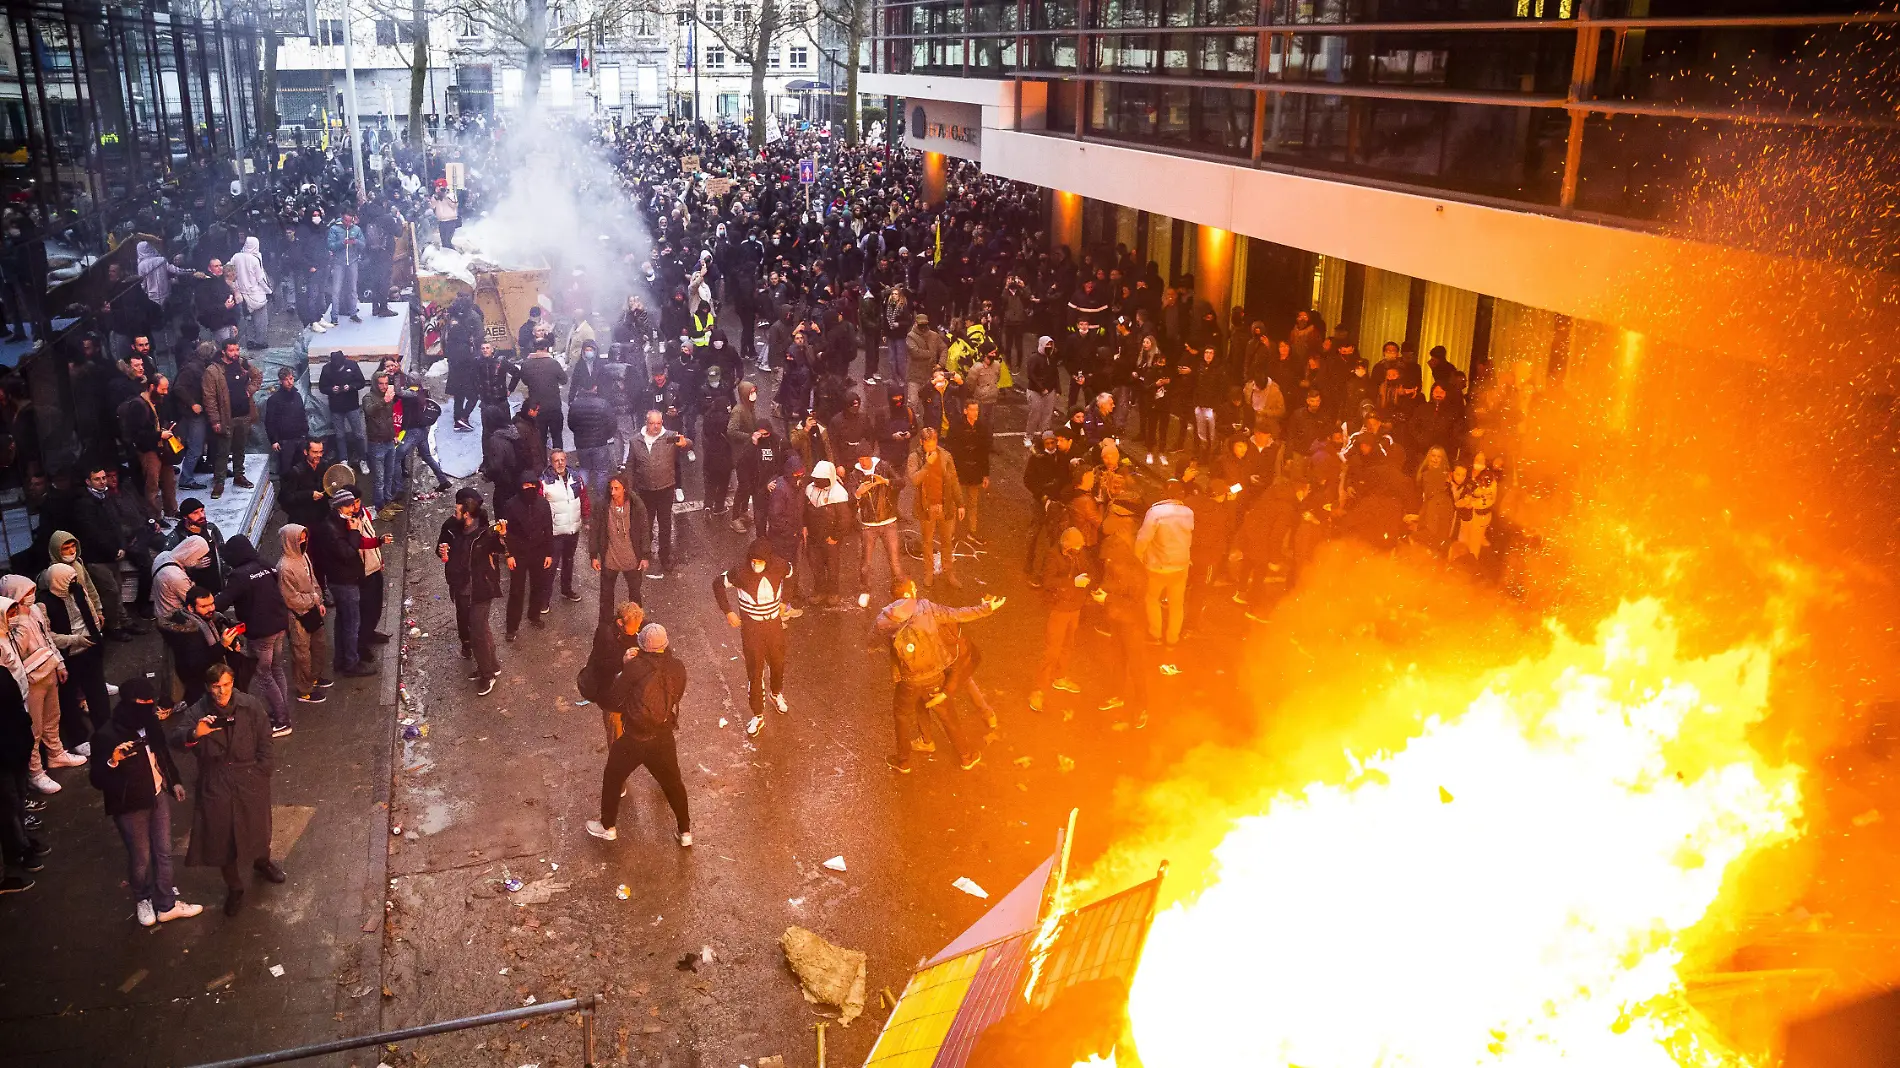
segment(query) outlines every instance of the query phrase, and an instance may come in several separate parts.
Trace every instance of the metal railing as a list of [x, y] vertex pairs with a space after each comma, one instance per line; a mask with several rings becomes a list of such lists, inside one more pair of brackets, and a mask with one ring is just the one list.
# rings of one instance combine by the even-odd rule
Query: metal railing
[[[982, 0], [879, 0], [879, 16], [872, 21], [873, 59], [879, 71], [1013, 80], [1243, 91], [1253, 95], [1253, 128], [1244, 153], [1257, 166], [1263, 162], [1265, 126], [1275, 100], [1287, 96], [1315, 96], [1565, 111], [1569, 121], [1555, 206], [1567, 211], [1577, 206], [1586, 118], [1593, 115], [1786, 126], [1799, 128], [1893, 131], [1900, 125], [1889, 107], [1856, 112], [1792, 105], [1786, 107], [1636, 100], [1599, 95], [1597, 83], [1604, 56], [1621, 57], [1629, 35], [1658, 30], [1881, 28], [1900, 24], [1900, 11], [1715, 16], [1595, 17], [1599, 2], [1579, 0], [1575, 17], [1427, 21], [1271, 22], [1269, 0], [1261, 0], [1256, 19], [1240, 24], [1209, 21], [1191, 25], [1112, 23], [1101, 17], [1101, 0], [1013, 0], [1014, 28], [976, 29], [974, 15], [988, 7]], [[1569, 55], [1571, 75], [1560, 91], [1489, 91], [1361, 82], [1295, 81], [1270, 68], [1268, 53], [1291, 54], [1294, 39], [1425, 33], [1439, 38], [1495, 33], [1575, 36]], [[1209, 35], [1254, 37], [1253, 70], [1234, 70], [1230, 76], [1148, 74], [1096, 69], [1094, 44], [1132, 37], [1196, 38]], [[939, 9], [961, 17], [938, 33], [911, 32], [910, 11], [919, 8]], [[909, 54], [913, 41], [947, 43], [955, 50], [948, 64], [915, 66]], [[1049, 131], [1082, 139], [1125, 140], [1087, 127], [1083, 98], [1077, 98], [1072, 114], [1073, 128]], [[1038, 54], [1034, 42], [1074, 41], [1075, 67], [1057, 66]], [[996, 50], [1013, 44], [1011, 59], [994, 50], [988, 63], [977, 58], [980, 42]], [[1052, 13], [1074, 24], [1048, 26]]]
[[596, 993], [584, 996], [466, 1017], [392, 1031], [201, 1064], [194, 1068], [246, 1068], [297, 1061], [339, 1052], [379, 1046], [484, 1026], [515, 1022], [574, 1011], [582, 1013], [584, 1068], [596, 1068], [595, 1045], [595, 1016], [601, 998]]

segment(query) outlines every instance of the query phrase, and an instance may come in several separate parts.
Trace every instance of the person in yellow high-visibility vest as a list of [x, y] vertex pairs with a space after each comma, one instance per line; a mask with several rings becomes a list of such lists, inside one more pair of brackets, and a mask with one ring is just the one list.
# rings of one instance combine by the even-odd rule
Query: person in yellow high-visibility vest
[[710, 346], [715, 317], [714, 311], [709, 304], [701, 302], [696, 307], [691, 317], [692, 321], [690, 339], [695, 347], [703, 349]]

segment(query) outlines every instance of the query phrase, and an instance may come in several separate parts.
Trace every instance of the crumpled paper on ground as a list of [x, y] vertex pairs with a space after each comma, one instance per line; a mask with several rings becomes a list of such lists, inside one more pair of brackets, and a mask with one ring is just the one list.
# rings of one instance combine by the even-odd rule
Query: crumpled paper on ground
[[866, 1000], [866, 954], [836, 946], [809, 930], [794, 926], [787, 928], [780, 940], [781, 946], [808, 1002], [832, 1006], [840, 1010], [839, 1025], [846, 1026], [863, 1012]]

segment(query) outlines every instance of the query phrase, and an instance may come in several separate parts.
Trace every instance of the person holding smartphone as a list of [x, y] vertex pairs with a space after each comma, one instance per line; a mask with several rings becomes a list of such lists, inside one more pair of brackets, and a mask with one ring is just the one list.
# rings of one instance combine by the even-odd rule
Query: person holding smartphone
[[102, 794], [106, 812], [118, 829], [127, 850], [127, 886], [135, 901], [137, 921], [143, 926], [200, 915], [203, 906], [178, 899], [173, 885], [171, 803], [184, 800], [187, 795], [163, 729], [172, 710], [158, 706], [154, 682], [143, 676], [124, 681], [109, 720], [93, 735], [89, 774], [90, 781]]
[[283, 869], [270, 858], [271, 828], [272, 729], [262, 702], [237, 690], [235, 675], [222, 662], [205, 669], [205, 695], [187, 711], [186, 745], [195, 751], [199, 768], [189, 850], [187, 865], [219, 867], [228, 890], [223, 910], [228, 917], [238, 914], [245, 894], [241, 867], [247, 860], [260, 878], [279, 885], [287, 879]]

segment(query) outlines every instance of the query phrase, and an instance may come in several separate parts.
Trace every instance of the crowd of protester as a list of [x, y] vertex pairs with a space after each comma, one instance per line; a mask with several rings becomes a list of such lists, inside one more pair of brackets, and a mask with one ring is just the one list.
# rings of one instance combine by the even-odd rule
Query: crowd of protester
[[[750, 537], [742, 559], [714, 572], [710, 597], [742, 643], [753, 737], [786, 708], [787, 629], [805, 610], [861, 611], [890, 663], [896, 772], [947, 737], [961, 768], [975, 768], [999, 728], [973, 626], [1005, 607], [1001, 596], [961, 597], [969, 569], [1019, 568], [1043, 600], [1044, 641], [1028, 708], [1074, 716], [1088, 677], [1094, 708], [1145, 724], [1150, 678], [1174, 674], [1217, 598], [1260, 618], [1330, 538], [1431, 556], [1448, 569], [1494, 576], [1508, 547], [1506, 458], [1529, 397], [1510, 380], [1472, 381], [1443, 348], [1384, 341], [1372, 357], [1313, 310], [1279, 322], [1209, 305], [1190, 276], [1167, 278], [1126, 247], [1070, 249], [1048, 239], [1039, 190], [953, 166], [944, 203], [924, 204], [916, 153], [798, 130], [754, 149], [741, 129], [674, 122], [589, 131], [576, 182], [608, 187], [644, 238], [619, 253], [624, 280], [568, 272], [504, 345], [471, 298], [428, 310], [432, 345], [412, 369], [391, 358], [369, 376], [341, 351], [265, 386], [245, 351], [265, 346], [271, 307], [293, 314], [318, 350], [326, 324], [386, 309], [391, 235], [413, 220], [420, 240], [444, 241], [500, 195], [480, 176], [505, 173], [506, 129], [469, 130], [443, 152], [391, 151], [386, 185], [360, 210], [351, 202], [343, 153], [291, 160], [271, 223], [201, 234], [188, 250], [141, 246], [136, 281], [98, 311], [107, 332], [79, 337], [69, 358], [93, 410], [79, 462], [48, 474], [46, 572], [0, 585], [11, 690], [0, 683], [1, 754], [24, 773], [0, 775], [9, 889], [28, 887], [46, 852], [31, 824], [60, 785], [49, 772], [88, 762], [126, 841], [141, 923], [193, 912], [169, 893], [168, 799], [185, 797], [172, 744], [194, 748], [200, 777], [226, 776], [194, 813], [193, 861], [224, 870], [229, 912], [243, 900], [242, 864], [275, 882], [285, 876], [268, 854], [270, 745], [292, 733], [295, 706], [323, 701], [333, 678], [376, 674], [386, 546], [405, 504], [412, 455], [456, 501], [436, 538], [473, 690], [490, 695], [502, 670], [491, 618], [501, 601], [505, 644], [545, 628], [555, 600], [595, 596], [593, 649], [576, 687], [601, 708], [609, 749], [594, 836], [612, 840], [623, 779], [645, 766], [665, 788], [682, 846], [693, 839], [674, 738], [687, 672], [643, 606], [645, 583], [678, 578], [708, 520]], [[224, 537], [191, 492], [247, 485], [243, 455], [259, 438], [274, 458], [282, 522], [268, 564], [245, 536]], [[166, 651], [161, 671], [107, 684], [100, 643], [132, 638], [154, 619]], [[455, 488], [429, 441], [480, 430], [480, 472]], [[1111, 638], [1096, 670], [1075, 671], [1077, 637], [1091, 629]], [[467, 166], [468, 182], [451, 190], [441, 172], [452, 157]], [[427, 385], [434, 360], [447, 362], [440, 406]], [[363, 475], [349, 485], [327, 476], [338, 460]], [[330, 432], [313, 434], [307, 412], [320, 404]], [[995, 517], [1025, 511], [1030, 519], [1013, 531]]]

